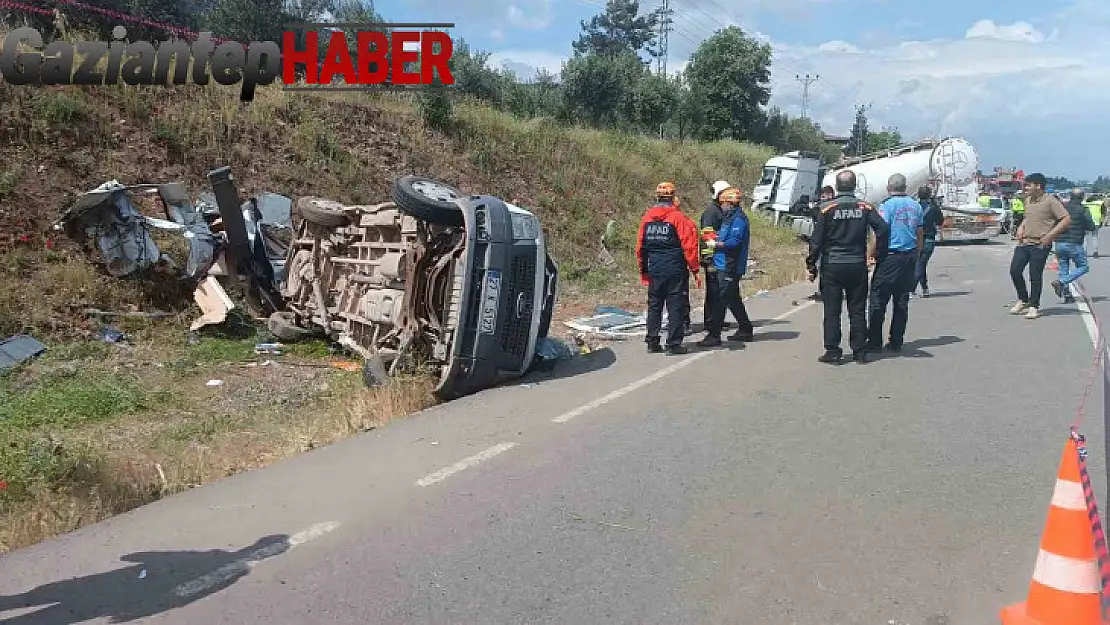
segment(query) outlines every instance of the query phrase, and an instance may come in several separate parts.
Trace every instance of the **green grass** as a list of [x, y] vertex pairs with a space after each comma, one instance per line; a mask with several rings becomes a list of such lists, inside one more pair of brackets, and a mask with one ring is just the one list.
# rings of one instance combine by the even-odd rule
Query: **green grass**
[[9, 382], [0, 388], [0, 429], [34, 429], [48, 426], [56, 428], [73, 428], [151, 409], [166, 405], [174, 399], [175, 392], [167, 390], [146, 388], [136, 376], [97, 372], [83, 373], [74, 368], [40, 376], [26, 388], [15, 388], [15, 384]]
[[285, 344], [283, 351], [292, 356], [308, 359], [323, 359], [333, 354], [333, 350], [326, 341], [318, 339], [312, 339], [290, 344]]

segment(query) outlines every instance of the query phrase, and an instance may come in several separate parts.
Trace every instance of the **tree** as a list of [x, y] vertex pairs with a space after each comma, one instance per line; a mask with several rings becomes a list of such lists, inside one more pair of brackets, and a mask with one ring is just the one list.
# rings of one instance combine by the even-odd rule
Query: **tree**
[[[60, 10], [65, 17], [66, 27], [70, 29], [93, 31], [103, 39], [108, 39], [116, 26], [124, 26], [127, 32], [127, 39], [152, 42], [166, 40], [177, 36], [160, 27], [134, 22], [123, 23], [107, 14], [75, 8], [71, 5], [57, 0], [42, 0], [25, 4], [39, 5], [43, 8]], [[159, 22], [194, 29], [197, 25], [195, 13], [189, 10], [188, 6], [178, 0], [98, 0], [89, 4], [110, 12], [123, 13], [151, 22]], [[28, 23], [45, 33], [54, 20], [52, 16], [33, 15]]]
[[866, 112], [867, 106], [859, 106], [857, 109], [855, 120], [851, 133], [851, 137], [845, 149], [846, 154], [850, 156], [858, 156], [867, 153], [866, 146], [867, 138], [869, 134]]
[[581, 21], [582, 34], [572, 45], [576, 56], [595, 54], [609, 56], [618, 55], [626, 51], [638, 54], [646, 49], [652, 55], [656, 54], [650, 50], [656, 40], [658, 23], [662, 17], [661, 9], [657, 9], [645, 15], [640, 15], [639, 0], [608, 0], [604, 13], [594, 16], [589, 22]]
[[1092, 184], [1092, 192], [1097, 193], [1106, 193], [1110, 192], [1110, 176], [1100, 175], [1096, 179]]
[[664, 76], [645, 71], [645, 73], [633, 87], [623, 116], [634, 129], [654, 134], [663, 125], [675, 115], [679, 102], [679, 83]]
[[259, 41], [274, 41], [281, 45], [284, 19], [284, 0], [218, 0], [205, 18], [206, 26], [218, 37], [242, 42]]
[[627, 120], [626, 114], [633, 108], [631, 102], [635, 88], [647, 70], [638, 56], [630, 51], [613, 56], [587, 55], [574, 57], [567, 62], [562, 72], [563, 94], [565, 106], [563, 113], [565, 120], [579, 119], [595, 127], [617, 127]]
[[504, 102], [507, 86], [503, 75], [488, 65], [490, 54], [484, 51], [472, 51], [465, 40], [460, 40], [455, 44], [452, 56], [449, 60], [449, 67], [455, 82], [456, 92], [499, 106]]
[[751, 137], [762, 125], [764, 118], [762, 107], [770, 100], [769, 90], [771, 51], [770, 45], [752, 39], [740, 28], [733, 26], [719, 31], [704, 41], [692, 56], [684, 74], [690, 91], [685, 108], [694, 136], [704, 139], [732, 138], [737, 140]]
[[864, 142], [864, 153], [869, 153], [892, 149], [902, 144], [902, 137], [896, 128], [884, 128], [881, 132], [873, 133], [868, 132]]

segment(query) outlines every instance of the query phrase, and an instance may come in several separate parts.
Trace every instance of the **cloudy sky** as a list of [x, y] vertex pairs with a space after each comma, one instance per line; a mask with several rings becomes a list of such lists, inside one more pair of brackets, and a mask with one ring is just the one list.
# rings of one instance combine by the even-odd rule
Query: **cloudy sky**
[[[671, 0], [676, 28], [671, 34], [669, 70], [681, 69], [700, 41], [722, 26], [737, 25], [772, 44], [774, 50], [772, 103], [795, 115], [801, 112], [802, 88], [796, 75], [820, 75], [811, 88], [809, 113], [829, 134], [849, 134], [856, 104], [870, 104], [870, 127], [897, 126], [906, 139], [934, 135], [963, 135], [979, 148], [984, 169], [1005, 165], [1088, 180], [1110, 171], [1110, 160], [1103, 146], [1110, 145], [1110, 49], [1105, 42], [1110, 26], [1110, 0], [1010, 0], [1006, 3], [964, 0]], [[579, 22], [604, 10], [602, 0], [380, 0], [377, 9], [389, 20], [455, 22], [454, 36], [493, 53], [493, 59], [526, 76], [539, 67], [558, 72], [580, 30]], [[640, 0], [644, 9], [656, 8], [662, 0]]]

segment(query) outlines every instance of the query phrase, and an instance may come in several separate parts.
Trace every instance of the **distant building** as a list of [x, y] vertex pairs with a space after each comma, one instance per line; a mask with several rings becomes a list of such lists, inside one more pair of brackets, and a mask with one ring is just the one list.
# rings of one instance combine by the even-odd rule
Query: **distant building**
[[836, 146], [840, 149], [841, 158], [847, 157], [846, 150], [851, 137], [840, 136], [823, 133], [823, 137], [826, 143]]

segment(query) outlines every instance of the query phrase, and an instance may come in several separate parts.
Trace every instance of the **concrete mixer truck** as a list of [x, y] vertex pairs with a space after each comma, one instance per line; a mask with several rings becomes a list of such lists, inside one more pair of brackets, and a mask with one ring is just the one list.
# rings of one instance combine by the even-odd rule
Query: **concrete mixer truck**
[[888, 177], [898, 172], [906, 177], [908, 191], [912, 196], [922, 185], [932, 187], [946, 218], [938, 233], [938, 241], [986, 241], [1001, 234], [1002, 224], [997, 212], [979, 207], [977, 202], [979, 157], [974, 147], [963, 138], [947, 138], [942, 140], [929, 139], [883, 151], [843, 160], [828, 167], [822, 167], [816, 155], [800, 152], [791, 152], [768, 160], [760, 180], [752, 191], [753, 209], [765, 212], [774, 218], [776, 224], [786, 223], [803, 238], [807, 238], [813, 230], [813, 214], [808, 203], [818, 197], [820, 186], [835, 186], [835, 175], [846, 168], [855, 172], [857, 180], [856, 196], [876, 206], [888, 197], [886, 186]]

